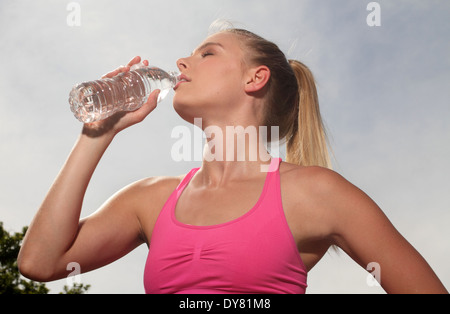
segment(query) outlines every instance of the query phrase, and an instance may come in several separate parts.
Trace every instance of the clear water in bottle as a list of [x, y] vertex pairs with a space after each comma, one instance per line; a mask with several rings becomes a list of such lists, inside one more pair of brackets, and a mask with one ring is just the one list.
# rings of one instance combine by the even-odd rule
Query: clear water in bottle
[[147, 100], [152, 91], [158, 89], [162, 90], [157, 101], [159, 102], [166, 97], [169, 92], [178, 82], [178, 74], [174, 72], [167, 72], [155, 67], [141, 67], [134, 70], [120, 74], [116, 77], [82, 83], [75, 86], [71, 91], [69, 99], [70, 107], [76, 118], [84, 123], [89, 123], [105, 119], [114, 114], [121, 111], [133, 111], [139, 109]]

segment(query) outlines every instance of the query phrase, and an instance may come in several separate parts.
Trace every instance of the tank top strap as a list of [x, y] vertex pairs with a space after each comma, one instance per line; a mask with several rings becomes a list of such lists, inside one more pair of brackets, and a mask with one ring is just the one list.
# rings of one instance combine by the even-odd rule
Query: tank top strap
[[280, 165], [282, 161], [282, 159], [280, 158], [272, 158], [271, 163], [268, 169], [268, 172], [271, 173], [278, 172]]
[[272, 158], [271, 164], [268, 167], [265, 190], [263, 192], [264, 203], [269, 205], [264, 207], [261, 211], [268, 211], [272, 213], [276, 213], [277, 216], [281, 213], [278, 210], [273, 209], [280, 207], [282, 210], [281, 197], [281, 192], [280, 175], [279, 170], [282, 159], [280, 158]]
[[201, 168], [194, 168], [187, 174], [181, 182], [176, 189], [176, 198], [178, 199], [181, 194], [185, 188], [189, 183], [193, 177], [199, 170]]

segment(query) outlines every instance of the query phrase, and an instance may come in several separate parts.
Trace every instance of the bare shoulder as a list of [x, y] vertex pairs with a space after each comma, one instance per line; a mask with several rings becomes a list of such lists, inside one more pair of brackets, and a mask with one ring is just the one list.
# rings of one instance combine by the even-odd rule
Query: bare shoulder
[[304, 167], [285, 163], [283, 168], [280, 169], [282, 180], [285, 184], [286, 193], [293, 196], [297, 201], [312, 207], [316, 211], [323, 211], [328, 215], [332, 214], [343, 216], [354, 213], [352, 211], [357, 210], [361, 212], [370, 210], [381, 211], [378, 207], [368, 195], [337, 172], [329, 169], [315, 166], [309, 167]]
[[280, 172], [287, 189], [294, 193], [296, 192], [307, 191], [309, 195], [313, 195], [325, 197], [325, 196], [336, 193], [343, 189], [358, 189], [337, 172], [323, 167], [313, 166], [306, 167], [287, 163], [283, 163]]
[[181, 182], [186, 175], [182, 175], [178, 176], [150, 177], [135, 182], [127, 186], [120, 191], [113, 197], [113, 202], [123, 205], [118, 207], [126, 208], [133, 212], [138, 220], [141, 236], [148, 244], [154, 227], [154, 226], [161, 211], [170, 196]]
[[181, 175], [179, 176], [150, 177], [135, 182], [122, 189], [118, 194], [119, 197], [126, 199], [127, 203], [137, 209], [146, 211], [159, 210], [164, 204], [172, 193], [183, 179], [185, 175]]
[[[282, 190], [283, 203], [288, 216], [294, 223], [298, 221], [301, 228], [310, 228], [309, 234], [315, 237], [329, 238], [335, 233], [338, 227], [343, 221], [347, 221], [346, 217], [353, 215], [355, 210], [359, 212], [379, 210], [376, 205], [366, 194], [335, 171], [328, 169], [314, 166], [310, 167], [305, 167], [287, 163], [283, 163], [280, 169]], [[304, 225], [305, 217], [308, 221], [308, 226], [306, 227]]]
[[185, 176], [184, 174], [179, 176], [170, 176], [150, 177], [137, 181], [125, 188], [127, 191], [135, 193], [152, 194], [154, 196], [171, 192], [178, 186]]
[[380, 284], [389, 293], [448, 293], [427, 262], [415, 249], [396, 229], [376, 203], [366, 194], [337, 173], [331, 170], [318, 167], [302, 167], [286, 164], [280, 167], [282, 187], [283, 200], [288, 200], [287, 216], [291, 225], [299, 247], [303, 247], [301, 254], [310, 270], [324, 253], [329, 245], [335, 245], [339, 247], [364, 269], [371, 263], [375, 262], [384, 274]]

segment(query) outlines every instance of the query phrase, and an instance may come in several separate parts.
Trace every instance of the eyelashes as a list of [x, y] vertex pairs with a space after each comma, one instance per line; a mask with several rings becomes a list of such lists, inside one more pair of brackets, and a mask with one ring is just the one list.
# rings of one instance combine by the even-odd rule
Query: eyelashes
[[212, 56], [214, 54], [208, 51], [203, 53], [200, 55], [204, 58], [208, 56]]

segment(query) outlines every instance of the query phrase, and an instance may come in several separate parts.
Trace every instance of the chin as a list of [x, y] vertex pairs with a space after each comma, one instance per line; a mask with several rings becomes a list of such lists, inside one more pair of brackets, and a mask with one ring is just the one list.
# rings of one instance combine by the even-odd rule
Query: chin
[[196, 115], [195, 112], [196, 111], [194, 106], [186, 104], [185, 102], [181, 102], [177, 101], [174, 98], [173, 105], [173, 106], [178, 115], [184, 120], [189, 123], [193, 124], [195, 118], [199, 118], [200, 116], [201, 115]]

